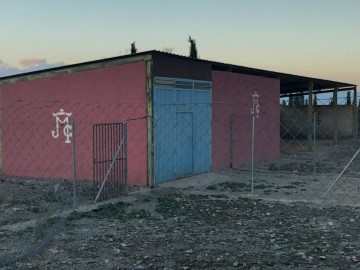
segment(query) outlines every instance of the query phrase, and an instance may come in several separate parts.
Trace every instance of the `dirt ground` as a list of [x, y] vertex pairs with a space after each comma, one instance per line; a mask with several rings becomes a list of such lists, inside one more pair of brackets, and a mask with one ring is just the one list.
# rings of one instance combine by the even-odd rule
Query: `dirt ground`
[[313, 162], [311, 153], [285, 156], [276, 161], [257, 163], [252, 186], [250, 166], [213, 173], [209, 173], [165, 183], [151, 189], [134, 187], [128, 196], [97, 204], [92, 204], [93, 196], [90, 186], [81, 185], [77, 194], [78, 206], [73, 211], [72, 188], [71, 183], [55, 181], [45, 181], [10, 179], [4, 178], [0, 180], [0, 269], [160, 269], [164, 270], [181, 269], [360, 269], [360, 230], [359, 157], [355, 159], [344, 174], [331, 190], [327, 192], [360, 145], [359, 140], [352, 140], [343, 145], [320, 148], [317, 157], [317, 174], [313, 174]]

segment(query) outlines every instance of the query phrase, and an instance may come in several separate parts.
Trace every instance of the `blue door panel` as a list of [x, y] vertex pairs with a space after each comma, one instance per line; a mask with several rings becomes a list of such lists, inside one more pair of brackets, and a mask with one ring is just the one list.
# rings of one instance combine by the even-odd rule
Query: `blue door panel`
[[190, 113], [193, 109], [193, 91], [191, 90], [175, 90], [175, 98], [174, 102], [176, 105], [176, 110], [179, 111], [190, 111]]
[[157, 182], [161, 182], [174, 178], [174, 164], [173, 160], [174, 150], [174, 131], [172, 123], [174, 122], [174, 108], [172, 104], [173, 96], [173, 91], [168, 89], [162, 89], [158, 90], [154, 98], [155, 100], [155, 104], [160, 104], [154, 107], [154, 111], [155, 117], [154, 121], [155, 139], [155, 176]]
[[176, 178], [184, 176], [193, 174], [193, 116], [192, 112], [176, 112], [175, 140], [175, 174]]

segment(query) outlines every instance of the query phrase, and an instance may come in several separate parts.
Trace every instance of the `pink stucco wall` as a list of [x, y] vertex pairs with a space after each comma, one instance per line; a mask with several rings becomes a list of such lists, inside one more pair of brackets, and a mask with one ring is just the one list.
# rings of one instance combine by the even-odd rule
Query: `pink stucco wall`
[[235, 167], [252, 162], [251, 161], [252, 115], [251, 116], [252, 100], [252, 95], [255, 91], [259, 94], [260, 114], [255, 123], [255, 161], [271, 160], [280, 156], [280, 109], [279, 100], [280, 84], [279, 80], [274, 79], [234, 73], [218, 71], [212, 71], [213, 94], [212, 149], [212, 166], [215, 171], [220, 169], [229, 168], [231, 164]]
[[[117, 122], [122, 122], [131, 118], [140, 118], [146, 116], [146, 66], [144, 62], [139, 62], [112, 67], [103, 68], [8, 84], [1, 86], [1, 122], [2, 144], [2, 172], [7, 175], [30, 177], [71, 179], [72, 173], [71, 144], [67, 144], [63, 133], [56, 139], [52, 138], [51, 131], [55, 130], [55, 119], [52, 114], [62, 109], [73, 114], [68, 118], [75, 121], [77, 174], [77, 179], [93, 179], [93, 124]], [[147, 185], [146, 138], [146, 119], [129, 121], [128, 128], [128, 146], [129, 184]]]

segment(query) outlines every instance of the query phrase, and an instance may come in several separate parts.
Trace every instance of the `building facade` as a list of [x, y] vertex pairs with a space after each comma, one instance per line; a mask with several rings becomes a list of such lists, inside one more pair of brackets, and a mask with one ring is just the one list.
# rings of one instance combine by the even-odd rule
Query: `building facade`
[[[255, 140], [255, 161], [277, 159], [280, 154], [280, 112], [281, 78], [273, 72], [196, 59], [155, 51], [141, 53], [100, 60], [0, 78], [1, 126], [1, 171], [3, 175], [44, 179], [70, 179], [74, 177], [72, 168], [76, 162], [76, 178], [82, 180], [92, 180], [94, 176], [94, 146], [115, 147], [120, 142], [114, 142], [115, 146], [109, 146], [107, 141], [95, 143], [93, 128], [95, 124], [116, 123], [127, 123], [127, 164], [126, 171], [129, 185], [153, 186], [162, 182], [202, 173], [240, 166], [251, 162], [251, 138], [253, 115], [256, 119], [256, 129], [265, 131]], [[75, 139], [76, 155], [72, 146]]]

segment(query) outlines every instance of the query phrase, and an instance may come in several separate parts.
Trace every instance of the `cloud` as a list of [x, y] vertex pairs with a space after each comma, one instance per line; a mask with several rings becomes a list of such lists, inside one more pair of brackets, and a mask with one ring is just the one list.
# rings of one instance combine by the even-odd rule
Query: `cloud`
[[0, 77], [5, 76], [6, 76], [19, 73], [19, 69], [15, 67], [13, 67], [7, 64], [1, 60], [0, 61]]
[[64, 64], [66, 63], [62, 62], [57, 63], [49, 64], [45, 62], [44, 64], [40, 64], [35, 66], [30, 66], [24, 69], [20, 69], [20, 71], [21, 73], [26, 72], [30, 72], [40, 70], [48, 69], [62, 66], [66, 65]]
[[19, 61], [19, 64], [26, 67], [40, 65], [48, 64], [47, 63], [46, 59], [42, 59], [28, 58], [24, 58]]
[[174, 49], [175, 48], [169, 47], [165, 47], [164, 46], [163, 51], [169, 53], [173, 53]]
[[[20, 68], [13, 66], [10, 65], [4, 62], [0, 59], [0, 77], [10, 76], [13, 75], [30, 72], [34, 71], [41, 70], [58, 67], [65, 65], [66, 64], [62, 62], [50, 64], [47, 63], [46, 59], [23, 59], [18, 62], [27, 68]], [[38, 60], [36, 61], [27, 61], [29, 60]]]

